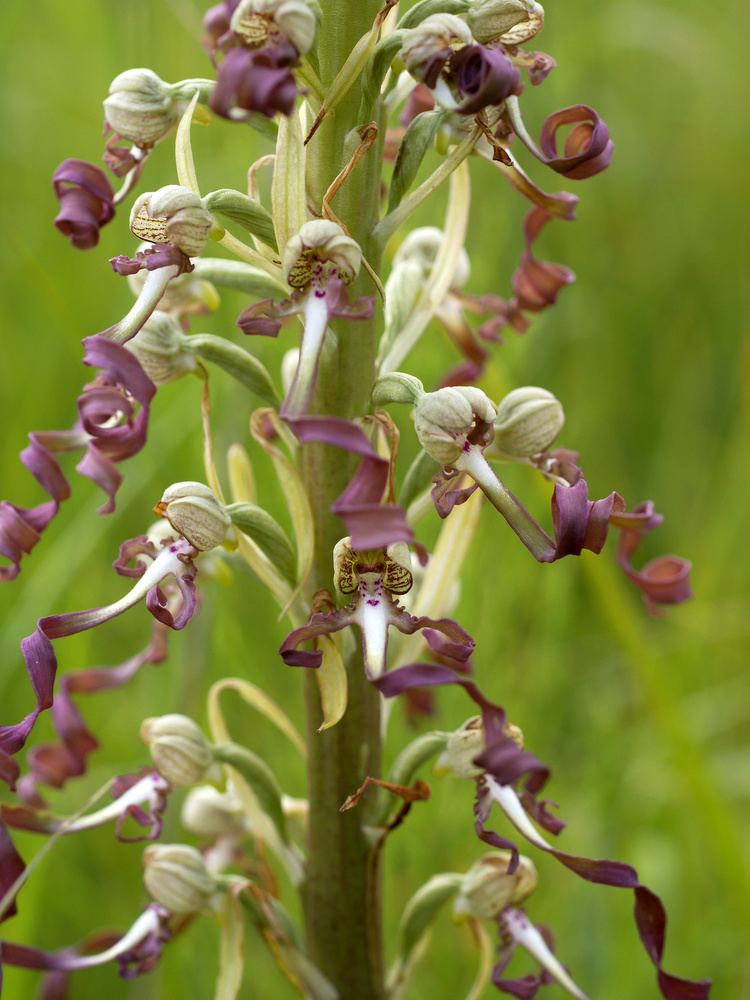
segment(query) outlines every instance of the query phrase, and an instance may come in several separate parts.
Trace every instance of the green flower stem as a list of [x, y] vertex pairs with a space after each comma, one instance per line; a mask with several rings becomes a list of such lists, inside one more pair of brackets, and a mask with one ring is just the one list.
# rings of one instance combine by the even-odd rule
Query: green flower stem
[[[342, 814], [338, 811], [345, 798], [357, 789], [367, 775], [380, 776], [380, 709], [378, 693], [366, 680], [359, 651], [348, 661], [348, 711], [335, 727], [318, 734], [322, 712], [315, 676], [308, 676], [306, 693], [309, 758], [309, 801], [308, 877], [304, 899], [308, 955], [345, 998], [381, 1000], [384, 994], [382, 948], [380, 880], [364, 828], [378, 799], [369, 792], [357, 808]], [[334, 321], [322, 355], [312, 412], [351, 418], [367, 412], [374, 378], [376, 320], [350, 323]], [[304, 475], [308, 488], [316, 536], [315, 557], [309, 589], [332, 588], [331, 550], [344, 533], [342, 522], [329, 511], [332, 503], [345, 487], [357, 465], [337, 449], [321, 445], [304, 446]], [[355, 131], [362, 89], [358, 81], [323, 122], [307, 147], [308, 194], [317, 211], [321, 211], [324, 192], [349, 160], [360, 138]], [[379, 267], [379, 251], [368, 238], [377, 220], [382, 146], [382, 134], [336, 195], [332, 208], [358, 242], [376, 272]], [[370, 28], [380, 6], [379, 0], [360, 0], [356, 5], [342, 0], [323, 0], [318, 57], [321, 81], [327, 89], [361, 36]], [[351, 297], [378, 294], [365, 270], [350, 288]]]

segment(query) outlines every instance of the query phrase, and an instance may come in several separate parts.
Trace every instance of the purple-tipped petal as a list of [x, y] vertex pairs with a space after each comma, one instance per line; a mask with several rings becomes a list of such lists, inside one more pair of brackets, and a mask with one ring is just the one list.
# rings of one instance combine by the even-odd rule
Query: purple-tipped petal
[[[594, 109], [586, 105], [574, 105], [550, 115], [543, 124], [540, 139], [540, 148], [548, 165], [555, 171], [572, 179], [586, 179], [606, 169], [611, 161], [614, 148], [607, 126]], [[562, 155], [558, 150], [557, 133], [560, 128], [567, 125], [574, 126], [564, 141]]]
[[280, 307], [271, 299], [265, 299], [246, 308], [236, 320], [236, 325], [247, 335], [265, 336], [275, 338], [282, 326], [282, 316], [286, 315], [285, 309], [286, 303], [282, 303]]
[[[4, 823], [0, 820], [0, 900], [2, 900], [25, 869], [25, 864], [15, 847]], [[17, 911], [15, 900], [13, 900], [3, 914], [0, 914], [0, 922], [15, 915]]]
[[[79, 633], [94, 627], [120, 615], [146, 597], [151, 589], [172, 576], [178, 584], [181, 602], [173, 612], [171, 608], [161, 608], [160, 619], [173, 628], [183, 627], [195, 608], [193, 581], [196, 569], [190, 560], [196, 551], [184, 538], [161, 550], [127, 595], [108, 606], [70, 613], [47, 616], [39, 619], [34, 633], [21, 641], [21, 651], [37, 704], [20, 722], [13, 725], [0, 727], [0, 775], [13, 786], [19, 774], [18, 765], [11, 759], [24, 745], [40, 713], [52, 706], [57, 660], [50, 640]], [[69, 706], [62, 710], [68, 713], [76, 710]]]
[[494, 740], [502, 734], [507, 720], [503, 708], [486, 699], [474, 681], [443, 665], [426, 663], [413, 663], [384, 674], [372, 681], [385, 698], [395, 697], [415, 688], [427, 688], [454, 684], [462, 687], [479, 708], [482, 715], [484, 730], [490, 740]]
[[209, 103], [216, 114], [231, 120], [241, 120], [253, 113], [260, 113], [272, 119], [279, 112], [289, 117], [294, 111], [298, 91], [294, 75], [290, 67], [297, 62], [297, 51], [287, 43], [268, 49], [252, 50], [239, 46], [229, 51], [219, 67], [216, 84]]
[[647, 607], [654, 613], [658, 612], [657, 605], [682, 603], [692, 597], [690, 578], [691, 565], [689, 561], [674, 555], [659, 556], [649, 562], [639, 571], [634, 568], [631, 560], [646, 534], [661, 523], [662, 517], [655, 512], [652, 501], [647, 501], [628, 513], [616, 513], [611, 520], [621, 531], [617, 552], [618, 563], [631, 581], [641, 590]]
[[67, 237], [75, 248], [83, 250], [95, 247], [99, 239], [99, 230], [115, 216], [114, 192], [104, 172], [94, 165], [77, 159], [67, 159], [60, 164], [53, 176], [53, 187], [61, 208], [55, 220], [55, 225], [61, 233]]
[[139, 653], [115, 667], [95, 667], [66, 674], [62, 679], [52, 707], [52, 718], [59, 742], [44, 744], [34, 748], [28, 755], [30, 774], [23, 779], [24, 784], [21, 796], [27, 802], [38, 805], [40, 801], [35, 788], [39, 783], [60, 789], [72, 778], [85, 774], [88, 756], [100, 746], [97, 739], [88, 729], [73, 700], [75, 694], [92, 694], [122, 687], [135, 677], [143, 666], [164, 662], [167, 654], [166, 646], [168, 630], [161, 623], [154, 623], [150, 644]]
[[307, 641], [313, 641], [321, 635], [330, 635], [354, 623], [354, 618], [351, 607], [325, 612], [314, 612], [306, 624], [294, 630], [287, 635], [279, 649], [280, 654], [286, 665], [309, 668], [318, 668], [322, 661], [322, 654], [319, 650], [309, 651], [298, 650], [298, 646]]
[[380, 457], [366, 435], [356, 424], [338, 417], [308, 416], [287, 419], [295, 434], [303, 444], [314, 442], [327, 444], [362, 457], [359, 468], [346, 488], [330, 508], [341, 517], [351, 538], [352, 548], [360, 550], [382, 548], [396, 541], [412, 542], [413, 534], [406, 521], [405, 511], [398, 504], [381, 503], [388, 483], [389, 462]]
[[493, 800], [498, 803], [516, 829], [534, 845], [549, 854], [584, 880], [612, 887], [633, 890], [636, 902], [634, 916], [641, 939], [657, 972], [657, 979], [662, 997], [666, 1000], [708, 1000], [711, 984], [706, 981], [690, 981], [677, 978], [665, 972], [662, 965], [666, 930], [666, 913], [659, 897], [640, 883], [637, 872], [632, 866], [617, 861], [593, 859], [571, 854], [552, 847], [534, 829], [525, 817], [521, 800], [510, 784], [503, 785], [488, 773], [480, 782], [477, 810], [477, 832], [485, 842], [494, 843], [485, 825]]
[[563, 265], [538, 260], [532, 253], [533, 243], [552, 216], [542, 208], [536, 206], [527, 216], [524, 225], [525, 248], [518, 268], [513, 276], [512, 282], [517, 306], [523, 310], [537, 312], [544, 310], [555, 303], [561, 290], [575, 281], [575, 274]]

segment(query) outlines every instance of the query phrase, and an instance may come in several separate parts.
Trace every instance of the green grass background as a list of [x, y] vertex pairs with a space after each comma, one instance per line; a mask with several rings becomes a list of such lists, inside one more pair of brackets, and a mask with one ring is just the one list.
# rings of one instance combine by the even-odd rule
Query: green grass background
[[[613, 553], [538, 567], [492, 510], [485, 510], [464, 579], [457, 616], [478, 640], [477, 677], [525, 731], [528, 745], [555, 768], [549, 790], [570, 825], [560, 840], [569, 850], [631, 861], [667, 902], [670, 916], [666, 966], [682, 975], [713, 977], [718, 1000], [749, 996], [750, 875], [745, 858], [749, 788], [747, 683], [748, 393], [746, 246], [747, 131], [745, 90], [747, 7], [734, 0], [714, 11], [698, 0], [680, 3], [551, 1], [541, 44], [560, 64], [542, 88], [525, 93], [526, 116], [535, 129], [552, 109], [585, 100], [607, 120], [618, 148], [610, 171], [574, 189], [582, 198], [577, 223], [550, 225], [539, 253], [574, 267], [579, 280], [523, 339], [510, 332], [483, 384], [493, 397], [518, 384], [544, 384], [565, 403], [568, 420], [562, 443], [582, 451], [593, 494], [618, 489], [632, 503], [653, 496], [667, 523], [646, 545], [650, 554], [676, 550], [694, 561], [695, 600], [650, 621], [637, 595], [615, 570]], [[77, 255], [53, 229], [52, 170], [63, 157], [99, 158], [102, 97], [116, 72], [145, 64], [169, 80], [209, 73], [196, 39], [201, 5], [188, 0], [9, 2], [0, 7], [0, 66], [2, 322], [0, 493], [20, 503], [38, 502], [40, 492], [16, 458], [28, 430], [70, 426], [82, 373], [80, 339], [113, 323], [130, 303], [126, 282], [111, 273], [106, 258], [131, 248], [122, 213], [105, 231], [98, 251]], [[4, 723], [29, 710], [30, 694], [17, 646], [38, 615], [104, 603], [123, 589], [109, 567], [120, 540], [144, 530], [163, 485], [201, 476], [197, 381], [185, 380], [157, 394], [148, 449], [129, 462], [116, 516], [98, 519], [96, 489], [73, 475], [74, 493], [15, 583], [0, 590], [0, 703]], [[269, 596], [240, 569], [231, 588], [208, 584], [202, 610], [185, 635], [175, 635], [168, 664], [145, 670], [126, 691], [90, 698], [82, 709], [105, 743], [86, 779], [52, 800], [59, 810], [73, 810], [111, 774], [133, 769], [145, 761], [137, 730], [144, 716], [179, 710], [203, 719], [207, 686], [222, 674], [242, 674], [263, 686], [301, 722], [302, 676], [283, 667], [274, 650], [282, 633]], [[59, 842], [23, 891], [19, 918], [3, 928], [10, 938], [50, 948], [72, 943], [98, 926], [126, 926], [143, 903], [139, 847], [115, 844], [109, 829]], [[583, 883], [543, 856], [531, 915], [555, 928], [560, 954], [592, 998], [639, 1000], [657, 996], [652, 970], [638, 943], [628, 894]], [[483, 852], [472, 831], [470, 785], [443, 780], [393, 837], [387, 852], [387, 942], [392, 952], [398, 915], [409, 895], [435, 871], [464, 869]], [[120, 983], [111, 969], [82, 974], [73, 985], [73, 998], [210, 998], [216, 969], [216, 930], [203, 919], [167, 951], [156, 973], [132, 983]], [[476, 163], [470, 241], [473, 291], [506, 293], [520, 250], [520, 226], [526, 206], [485, 163]], [[461, 998], [474, 977], [469, 937], [443, 920], [414, 982], [411, 997]], [[195, 133], [203, 189], [243, 185], [245, 167], [266, 148], [247, 131], [219, 122]], [[142, 646], [150, 624], [140, 609], [98, 631], [58, 643], [61, 669], [118, 661]], [[257, 716], [231, 711], [236, 736], [267, 756], [290, 793], [303, 794], [304, 777], [293, 754]], [[218, 374], [214, 379], [217, 443], [248, 442], [247, 419], [252, 401]], [[293, 995], [257, 940], [249, 936], [245, 996], [265, 1000]], [[409, 363], [429, 384], [454, 358], [434, 328]], [[221, 311], [193, 327], [234, 337], [233, 319], [246, 302], [226, 293]], [[147, 168], [148, 189], [174, 180], [171, 147], [164, 142]], [[460, 693], [441, 695], [438, 725], [450, 729], [469, 714]], [[8, 1000], [36, 996], [33, 974], [8, 972]], [[532, 479], [518, 474], [511, 483], [541, 515], [546, 505]], [[258, 352], [274, 371], [291, 338], [287, 331], [278, 343], [258, 343]], [[270, 510], [282, 506], [268, 466], [254, 453]], [[391, 759], [410, 734], [397, 710], [387, 752]], [[421, 211], [422, 222], [439, 220], [445, 201], [439, 196]], [[530, 163], [535, 178], [552, 189], [559, 178]], [[177, 796], [165, 839], [179, 839]], [[28, 857], [40, 844], [28, 836], [18, 840]]]

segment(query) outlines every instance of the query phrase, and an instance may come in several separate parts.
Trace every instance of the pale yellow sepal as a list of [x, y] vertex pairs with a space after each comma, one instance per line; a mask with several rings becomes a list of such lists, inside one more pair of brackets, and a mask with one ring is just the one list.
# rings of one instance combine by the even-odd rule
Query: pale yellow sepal
[[[176, 168], [180, 185], [198, 194], [200, 190], [191, 143], [191, 127], [196, 110], [199, 95], [197, 91], [184, 113], [177, 128], [175, 147]], [[277, 282], [280, 295], [287, 295], [287, 290], [281, 279], [280, 268], [268, 260], [260, 253], [240, 240], [227, 230], [217, 242], [240, 259], [258, 268]]]
[[334, 639], [328, 636], [322, 636], [317, 640], [322, 656], [322, 661], [320, 666], [315, 672], [319, 690], [324, 720], [316, 732], [320, 733], [331, 728], [339, 722], [345, 713], [348, 701], [348, 682], [346, 670], [341, 654]]
[[306, 159], [301, 122], [298, 113], [293, 113], [289, 118], [280, 115], [271, 193], [273, 218], [277, 244], [280, 249], [284, 248], [291, 237], [299, 231], [307, 220], [305, 176]]
[[448, 292], [459, 265], [468, 227], [470, 203], [470, 175], [468, 164], [462, 160], [450, 176], [450, 191], [443, 233], [444, 237], [427, 280], [417, 301], [399, 334], [394, 338], [387, 355], [380, 363], [379, 374], [383, 375], [399, 368], [404, 359], [416, 344]]
[[306, 491], [299, 472], [295, 464], [273, 441], [269, 441], [263, 431], [264, 422], [268, 421], [279, 438], [287, 443], [290, 447], [294, 447], [294, 440], [276, 412], [269, 408], [257, 410], [252, 414], [250, 424], [251, 434], [270, 457], [286, 501], [293, 527], [297, 549], [297, 588], [292, 598], [293, 602], [311, 570], [314, 552], [314, 544], [313, 517]]
[[239, 995], [243, 977], [244, 965], [245, 914], [235, 893], [230, 891], [225, 894], [218, 916], [220, 931], [219, 970], [213, 1000], [235, 1000]]
[[[212, 685], [207, 696], [207, 718], [212, 739], [217, 744], [231, 743], [231, 738], [221, 707], [220, 698], [223, 691], [235, 691], [248, 704], [276, 726], [305, 758], [306, 754], [305, 744], [295, 726], [281, 708], [257, 686], [241, 678], [224, 678]], [[247, 782], [234, 767], [223, 765], [232, 790], [242, 804], [243, 810], [256, 834], [266, 842], [283, 863], [294, 884], [299, 884], [304, 874], [298, 853], [284, 843], [274, 823], [261, 807], [256, 796]]]

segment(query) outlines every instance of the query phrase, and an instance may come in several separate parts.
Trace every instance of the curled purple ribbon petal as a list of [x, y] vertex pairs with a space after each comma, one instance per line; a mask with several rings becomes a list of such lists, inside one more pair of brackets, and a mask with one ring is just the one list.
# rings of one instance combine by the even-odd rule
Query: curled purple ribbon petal
[[[587, 105], [580, 104], [565, 108], [549, 116], [544, 122], [540, 137], [540, 148], [546, 162], [553, 170], [571, 179], [585, 179], [599, 173], [608, 167], [612, 158], [614, 147], [607, 126], [594, 109]], [[562, 154], [558, 152], [557, 134], [559, 129], [567, 124], [574, 126], [564, 141]]]
[[[487, 830], [485, 825], [493, 801], [497, 801], [512, 823], [535, 846], [549, 854], [584, 880], [612, 887], [633, 890], [635, 899], [634, 917], [641, 940], [657, 972], [657, 979], [662, 997], [666, 1000], [708, 1000], [711, 984], [707, 981], [691, 981], [676, 977], [664, 971], [662, 963], [665, 944], [667, 918], [663, 904], [657, 895], [640, 883], [637, 872], [632, 866], [616, 861], [593, 859], [570, 854], [553, 847], [531, 829], [525, 829], [527, 822], [519, 818], [501, 785], [492, 775], [480, 779], [476, 811], [477, 831], [484, 842], [493, 843], [493, 832]], [[516, 800], [521, 805], [509, 782], [504, 786]]]
[[532, 247], [540, 232], [552, 217], [544, 208], [536, 207], [527, 214], [524, 225], [525, 248], [518, 268], [513, 276], [512, 282], [515, 295], [515, 303], [519, 309], [534, 312], [539, 312], [555, 303], [561, 290], [575, 281], [575, 274], [563, 265], [538, 260], [533, 254]]
[[353, 478], [330, 509], [342, 518], [354, 549], [378, 549], [397, 541], [412, 542], [413, 534], [407, 523], [404, 509], [397, 504], [381, 502], [388, 484], [389, 462], [379, 455], [365, 434], [356, 424], [339, 417], [317, 416], [286, 418], [295, 434], [303, 444], [314, 442], [330, 445], [352, 454], [361, 456], [362, 460]]
[[67, 159], [58, 166], [53, 176], [53, 187], [61, 208], [55, 220], [55, 227], [69, 239], [73, 246], [81, 250], [90, 249], [96, 246], [99, 240], [99, 230], [115, 216], [114, 192], [104, 172], [98, 167], [85, 161], [74, 159]]
[[[40, 714], [52, 707], [57, 661], [51, 640], [85, 631], [120, 615], [140, 601], [165, 578], [187, 576], [191, 581], [181, 592], [187, 603], [187, 611], [179, 611], [172, 620], [172, 615], [160, 614], [160, 620], [172, 627], [182, 627], [194, 608], [192, 585], [195, 570], [191, 560], [194, 550], [186, 540], [181, 539], [162, 550], [124, 598], [108, 606], [89, 610], [48, 616], [39, 619], [34, 633], [21, 640], [21, 650], [36, 702], [34, 707], [19, 723], [0, 727], [0, 776], [13, 787], [21, 770], [12, 758], [24, 745]], [[92, 749], [90, 735], [83, 736], [77, 731], [81, 742], [77, 749], [85, 754]], [[71, 707], [68, 703], [61, 710], [61, 723], [75, 725], [75, 720], [71, 721]]]

